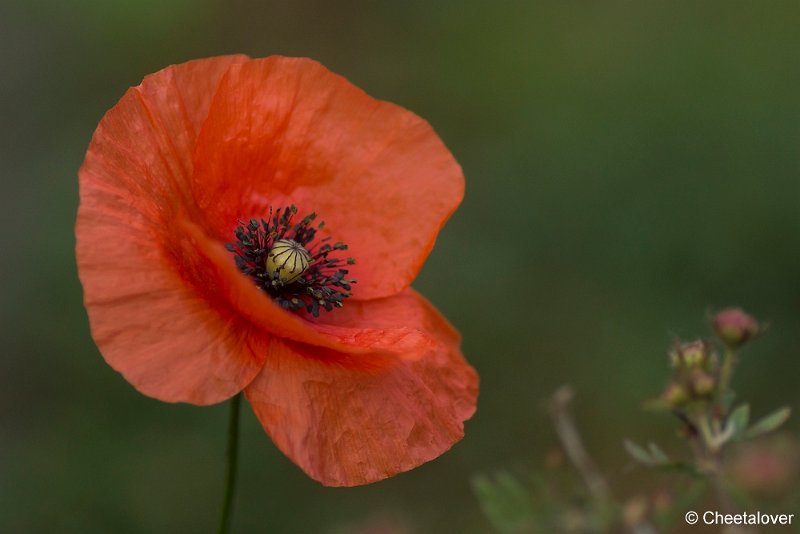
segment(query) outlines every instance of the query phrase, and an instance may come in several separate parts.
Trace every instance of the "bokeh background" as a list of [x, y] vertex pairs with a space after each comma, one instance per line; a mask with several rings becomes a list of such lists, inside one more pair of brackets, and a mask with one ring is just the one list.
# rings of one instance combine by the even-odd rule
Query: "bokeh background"
[[446, 227], [416, 284], [463, 332], [465, 353], [483, 377], [478, 413], [467, 425], [466, 438], [442, 458], [394, 479], [356, 489], [327, 489], [310, 480], [273, 446], [248, 408], [244, 407], [240, 478], [234, 532], [376, 532], [388, 525], [396, 532], [485, 532], [490, 529], [470, 488], [470, 477], [479, 472], [536, 470], [556, 440], [540, 405], [560, 383], [571, 383], [577, 391], [576, 414], [588, 444], [619, 494], [637, 492], [645, 477], [627, 459], [620, 440], [657, 438], [665, 450], [682, 451], [671, 420], [642, 412], [641, 401], [659, 393], [667, 378], [666, 348], [672, 338], [706, 335], [705, 311], [737, 303], [770, 322], [770, 331], [746, 352], [735, 389], [752, 399], [755, 416], [784, 403], [797, 405], [800, 349], [800, 31], [800, 4], [791, 1], [543, 2], [418, 1], [372, 2], [201, 0], [99, 0], [0, 2], [0, 348], [0, 532], [211, 532], [215, 527], [222, 488], [227, 406], [168, 405], [141, 396], [103, 362], [89, 335], [73, 254], [78, 167], [100, 116], [146, 74], [183, 60], [233, 52], [311, 56], [379, 98], [399, 103], [429, 120], [461, 163], [467, 178], [467, 199]]

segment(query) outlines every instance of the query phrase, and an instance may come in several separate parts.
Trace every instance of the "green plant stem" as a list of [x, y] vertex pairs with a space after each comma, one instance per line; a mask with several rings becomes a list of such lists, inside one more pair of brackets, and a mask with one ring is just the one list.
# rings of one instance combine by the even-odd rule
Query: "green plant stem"
[[574, 395], [572, 389], [568, 386], [561, 386], [554, 394], [550, 402], [549, 409], [557, 435], [568, 458], [572, 463], [583, 480], [589, 493], [602, 508], [608, 507], [608, 505], [613, 499], [608, 485], [585, 448], [569, 408]]
[[715, 444], [715, 436], [708, 418], [705, 414], [704, 414], [697, 418], [697, 426], [700, 432], [705, 449], [715, 454], [718, 448]]
[[730, 387], [731, 378], [736, 359], [735, 351], [731, 347], [726, 347], [720, 374], [720, 381], [718, 390], [719, 394], [719, 401], [724, 413], [727, 414], [728, 407], [727, 404], [727, 397]]
[[724, 464], [721, 452], [715, 454], [715, 464], [712, 478], [721, 510], [725, 514], [734, 514], [739, 511], [729, 492], [726, 481], [724, 471]]
[[240, 393], [231, 399], [228, 432], [228, 439], [226, 457], [227, 461], [225, 489], [220, 518], [218, 534], [228, 534], [231, 519], [233, 499], [235, 490], [238, 456], [238, 447], [239, 419], [241, 399], [242, 394]]
[[[725, 478], [723, 443], [715, 443], [711, 450], [714, 463], [712, 478], [717, 495], [718, 502], [723, 512], [729, 514], [737, 512], [737, 507], [729, 492]], [[720, 373], [720, 380], [718, 390], [718, 404], [721, 416], [717, 420], [721, 423], [726, 419], [730, 409], [730, 391], [732, 374], [737, 358], [736, 352], [731, 346], [726, 346]]]

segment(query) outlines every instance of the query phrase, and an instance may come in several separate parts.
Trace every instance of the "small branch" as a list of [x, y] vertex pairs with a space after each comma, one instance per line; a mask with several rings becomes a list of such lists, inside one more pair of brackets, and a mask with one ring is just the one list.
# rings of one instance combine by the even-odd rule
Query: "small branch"
[[735, 352], [731, 347], [726, 347], [723, 358], [723, 362], [720, 371], [720, 376], [718, 390], [718, 401], [723, 415], [727, 415], [729, 406], [727, 404], [727, 396], [730, 390], [731, 379], [736, 361], [737, 357]]
[[548, 411], [552, 419], [557, 434], [567, 456], [578, 472], [591, 496], [599, 502], [608, 503], [613, 500], [608, 484], [589, 455], [584, 446], [569, 408], [575, 394], [569, 386], [561, 386], [553, 395], [548, 405]]
[[[564, 385], [557, 389], [551, 398], [547, 406], [557, 434], [566, 455], [577, 471], [594, 503], [595, 510], [602, 515], [613, 513], [614, 520], [622, 524], [623, 532], [634, 534], [654, 534], [657, 530], [644, 517], [631, 524], [625, 524], [627, 520], [619, 515], [621, 509], [611, 493], [610, 487], [585, 448], [569, 407], [575, 394], [570, 386]], [[612, 528], [612, 524], [607, 524], [607, 528]]]

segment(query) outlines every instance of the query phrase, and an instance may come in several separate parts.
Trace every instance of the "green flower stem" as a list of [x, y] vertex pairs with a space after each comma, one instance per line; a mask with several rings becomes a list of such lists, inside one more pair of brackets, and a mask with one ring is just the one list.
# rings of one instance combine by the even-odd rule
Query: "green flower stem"
[[736, 361], [736, 355], [735, 350], [726, 346], [720, 374], [720, 381], [718, 391], [720, 405], [723, 411], [723, 414], [727, 414], [728, 408], [728, 396], [733, 368]]
[[240, 407], [242, 394], [240, 393], [231, 399], [228, 432], [226, 481], [219, 526], [218, 530], [218, 534], [227, 534], [230, 526], [233, 500], [235, 490], [238, 456], [238, 443]]
[[704, 413], [702, 416], [697, 419], [697, 426], [700, 432], [705, 448], [712, 452], [716, 452], [717, 448], [715, 445], [715, 436], [708, 418]]
[[[719, 419], [720, 423], [727, 418], [730, 409], [731, 399], [730, 391], [732, 374], [736, 363], [737, 355], [735, 349], [730, 346], [726, 346], [720, 371], [720, 376], [718, 390], [718, 403], [720, 414]], [[723, 513], [733, 514], [737, 512], [737, 507], [731, 496], [725, 479], [723, 451], [722, 446], [730, 436], [712, 448], [715, 464], [712, 478], [716, 491], [718, 501]]]

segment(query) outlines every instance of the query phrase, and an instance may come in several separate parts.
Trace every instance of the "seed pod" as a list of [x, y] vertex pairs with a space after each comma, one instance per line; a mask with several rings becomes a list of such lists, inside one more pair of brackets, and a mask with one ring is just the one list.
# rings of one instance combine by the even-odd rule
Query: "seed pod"
[[268, 254], [266, 263], [267, 271], [274, 280], [278, 280], [283, 284], [289, 284], [295, 282], [308, 268], [311, 260], [310, 255], [304, 247], [295, 241], [290, 239], [280, 239], [274, 243]]

